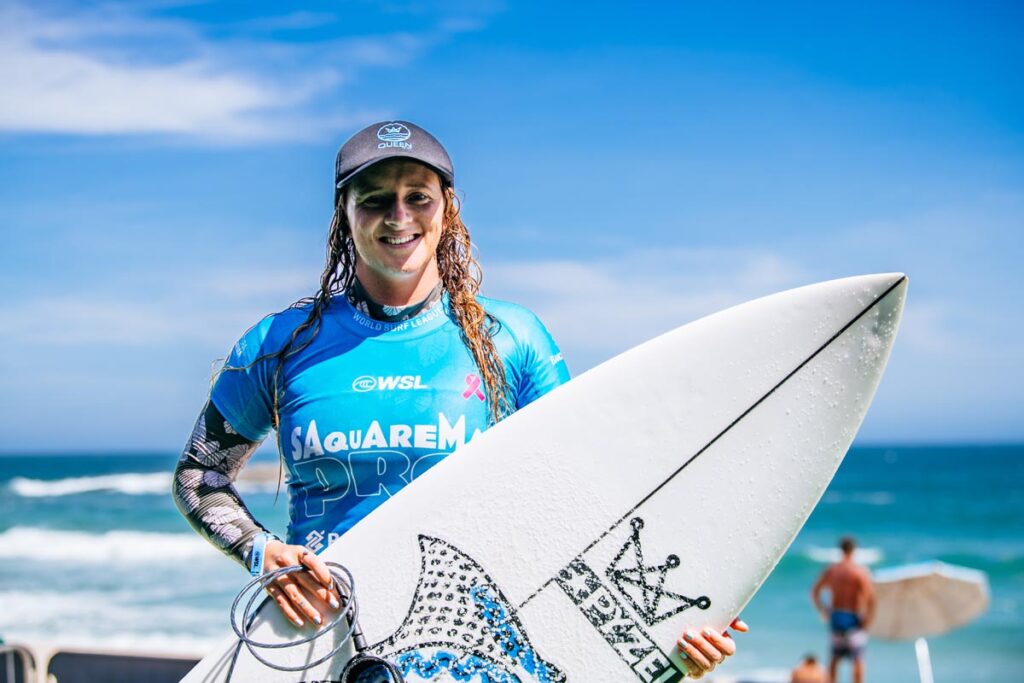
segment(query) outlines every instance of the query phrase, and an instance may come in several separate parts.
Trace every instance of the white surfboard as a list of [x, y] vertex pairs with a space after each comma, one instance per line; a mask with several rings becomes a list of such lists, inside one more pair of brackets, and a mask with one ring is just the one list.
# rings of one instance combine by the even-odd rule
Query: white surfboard
[[[500, 423], [426, 473], [332, 544], [322, 557], [346, 565], [355, 577], [361, 624], [372, 652], [397, 664], [408, 681], [475, 682], [668, 683], [682, 679], [685, 668], [675, 653], [675, 641], [687, 627], [726, 627], [756, 592], [800, 529], [830, 481], [859, 428], [887, 362], [904, 302], [906, 279], [902, 274], [881, 274], [837, 280], [796, 289], [740, 305], [669, 332], [592, 369]], [[197, 666], [185, 681], [336, 681], [353, 650], [349, 644], [333, 660], [302, 673], [285, 673], [263, 666], [232, 636]], [[251, 637], [264, 643], [294, 640], [299, 632], [269, 603], [254, 619]], [[260, 654], [286, 667], [314, 661], [334, 644], [334, 633], [311, 644]]]

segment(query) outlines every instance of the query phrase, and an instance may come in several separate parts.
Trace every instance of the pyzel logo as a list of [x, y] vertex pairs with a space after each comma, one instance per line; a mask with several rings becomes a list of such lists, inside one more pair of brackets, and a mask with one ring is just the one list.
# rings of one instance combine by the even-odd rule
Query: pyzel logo
[[400, 123], [394, 122], [386, 124], [379, 129], [377, 133], [377, 138], [381, 141], [377, 148], [382, 149], [395, 147], [410, 150], [413, 146], [406, 141], [411, 137], [411, 131], [404, 125]]
[[413, 390], [428, 389], [429, 387], [422, 382], [421, 376], [401, 375], [394, 376], [360, 376], [353, 381], [352, 386], [353, 390], [361, 393], [376, 390]]

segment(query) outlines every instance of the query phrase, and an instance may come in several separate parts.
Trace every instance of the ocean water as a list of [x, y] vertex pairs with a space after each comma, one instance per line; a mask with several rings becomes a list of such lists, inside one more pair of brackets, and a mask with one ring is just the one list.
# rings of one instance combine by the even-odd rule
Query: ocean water
[[[94, 454], [30, 455], [0, 454], [0, 636], [9, 642], [36, 641], [108, 648], [135, 648], [200, 654], [227, 633], [227, 612], [235, 593], [248, 578], [246, 572], [197, 537], [179, 515], [168, 493], [176, 454]], [[991, 606], [983, 616], [954, 632], [929, 640], [937, 681], [971, 682], [1024, 680], [1024, 471], [1024, 446], [854, 447], [807, 524], [743, 615], [752, 632], [738, 637], [739, 653], [719, 672], [721, 680], [728, 677], [780, 680], [805, 652], [826, 656], [826, 633], [809, 601], [809, 586], [835, 554], [839, 536], [853, 534], [861, 544], [860, 558], [874, 569], [934, 559], [985, 571], [990, 581]], [[898, 683], [917, 680], [913, 643], [871, 641], [866, 664], [871, 682]], [[239, 486], [255, 515], [281, 533], [287, 516], [283, 491], [276, 503], [275, 464], [264, 457], [255, 462], [261, 475]], [[851, 680], [846, 668], [839, 680]]]

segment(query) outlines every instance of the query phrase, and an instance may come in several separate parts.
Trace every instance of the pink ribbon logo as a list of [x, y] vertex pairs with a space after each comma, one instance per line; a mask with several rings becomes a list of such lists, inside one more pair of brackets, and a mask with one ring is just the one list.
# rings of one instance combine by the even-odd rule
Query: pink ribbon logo
[[471, 373], [464, 378], [467, 386], [466, 390], [462, 393], [463, 399], [468, 399], [475, 394], [480, 401], [485, 401], [485, 395], [480, 387], [481, 383], [480, 377], [475, 374]]

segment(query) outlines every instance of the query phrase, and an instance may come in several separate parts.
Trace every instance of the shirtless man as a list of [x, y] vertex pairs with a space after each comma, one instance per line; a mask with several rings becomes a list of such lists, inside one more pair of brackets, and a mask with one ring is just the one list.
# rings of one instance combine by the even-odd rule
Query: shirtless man
[[[839, 542], [843, 555], [842, 559], [825, 570], [814, 585], [811, 592], [812, 600], [816, 608], [829, 625], [831, 633], [831, 655], [829, 667], [830, 681], [835, 682], [839, 660], [847, 656], [852, 660], [854, 683], [863, 683], [864, 669], [863, 654], [867, 641], [867, 629], [873, 617], [875, 604], [874, 588], [868, 570], [853, 561], [855, 542], [851, 537], [845, 537]], [[831, 606], [827, 607], [822, 601], [821, 592], [826, 589], [831, 593]]]

